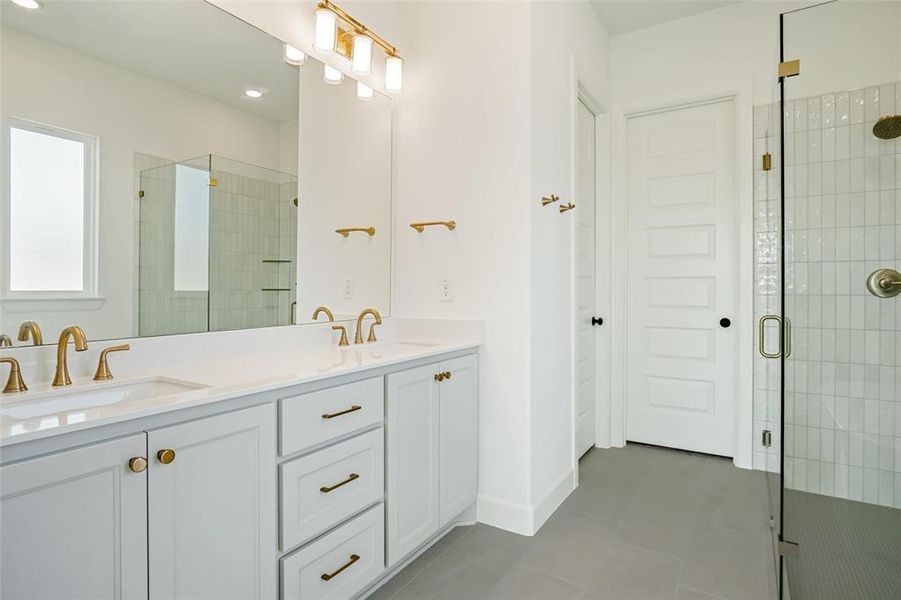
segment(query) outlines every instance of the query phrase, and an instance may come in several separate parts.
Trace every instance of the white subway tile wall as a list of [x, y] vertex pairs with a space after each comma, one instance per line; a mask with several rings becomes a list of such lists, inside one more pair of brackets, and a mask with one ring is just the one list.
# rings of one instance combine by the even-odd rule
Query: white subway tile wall
[[[901, 269], [901, 140], [880, 140], [871, 133], [874, 122], [882, 115], [895, 113], [901, 104], [901, 84], [894, 83], [787, 102], [785, 113], [785, 261], [785, 314], [792, 322], [792, 351], [785, 368], [785, 480], [787, 488], [901, 508], [901, 350], [901, 299], [880, 299], [866, 292], [867, 274], [881, 267]], [[774, 169], [764, 174], [759, 164], [755, 170], [757, 314], [779, 314], [778, 215], [778, 154], [772, 150]], [[775, 438], [778, 431], [778, 360], [758, 359], [755, 368], [755, 420], [759, 429], [771, 427]], [[755, 107], [755, 138], [758, 147], [778, 148], [778, 111], [775, 106]], [[755, 468], [778, 469], [778, 449], [774, 465], [772, 448], [755, 456]]]

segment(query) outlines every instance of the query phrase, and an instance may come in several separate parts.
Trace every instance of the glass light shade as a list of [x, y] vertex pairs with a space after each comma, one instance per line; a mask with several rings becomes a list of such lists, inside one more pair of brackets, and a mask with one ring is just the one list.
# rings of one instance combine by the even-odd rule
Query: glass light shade
[[367, 74], [371, 73], [372, 67], [372, 55], [373, 43], [372, 39], [365, 35], [359, 34], [353, 37], [352, 68], [353, 72], [360, 74]]
[[387, 56], [385, 60], [385, 89], [390, 92], [401, 92], [403, 84], [403, 59], [398, 56]]
[[245, 90], [245, 96], [249, 97], [254, 99], [261, 98], [263, 94], [261, 90], [250, 88]]
[[324, 65], [323, 80], [328, 84], [335, 85], [340, 84], [343, 79], [343, 73], [340, 71], [326, 64]]
[[302, 51], [288, 44], [284, 44], [284, 61], [293, 65], [304, 65], [306, 58], [306, 54]]
[[325, 53], [329, 53], [334, 52], [336, 46], [337, 32], [336, 27], [337, 15], [328, 9], [320, 8], [315, 11], [315, 29], [314, 48], [319, 51]]
[[12, 0], [13, 3], [23, 8], [34, 10], [40, 8], [41, 4], [35, 0]]
[[357, 95], [359, 99], [366, 101], [372, 100], [374, 96], [374, 92], [372, 88], [368, 86], [361, 82], [357, 82]]

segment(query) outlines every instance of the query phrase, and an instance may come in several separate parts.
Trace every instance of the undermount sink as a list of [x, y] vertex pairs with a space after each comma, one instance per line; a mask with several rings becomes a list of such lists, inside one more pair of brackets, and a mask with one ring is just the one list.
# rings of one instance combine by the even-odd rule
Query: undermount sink
[[144, 379], [122, 382], [102, 382], [38, 392], [31, 392], [7, 398], [1, 398], [0, 414], [21, 420], [77, 409], [89, 409], [126, 402], [137, 402], [175, 395], [208, 387], [204, 385], [162, 377], [152, 377]]

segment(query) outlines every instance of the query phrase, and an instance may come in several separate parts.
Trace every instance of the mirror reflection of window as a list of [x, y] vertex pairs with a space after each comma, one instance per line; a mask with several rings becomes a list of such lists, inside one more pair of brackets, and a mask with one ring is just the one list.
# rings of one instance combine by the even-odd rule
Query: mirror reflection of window
[[209, 192], [210, 173], [206, 170], [179, 164], [176, 168], [175, 187], [174, 244], [174, 289], [178, 291], [207, 291], [209, 287]]
[[94, 159], [97, 140], [90, 136], [15, 119], [9, 129], [10, 151], [10, 220], [9, 289], [14, 292], [89, 292], [93, 242], [91, 228]]

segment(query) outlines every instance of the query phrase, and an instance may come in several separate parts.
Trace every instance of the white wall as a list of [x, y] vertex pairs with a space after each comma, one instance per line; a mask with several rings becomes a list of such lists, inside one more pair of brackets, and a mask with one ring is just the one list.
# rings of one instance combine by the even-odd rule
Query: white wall
[[[300, 99], [300, 155], [298, 237], [299, 298], [296, 323], [308, 322], [316, 306], [327, 305], [339, 317], [355, 318], [364, 307], [374, 307], [384, 316], [390, 313], [390, 276], [392, 172], [392, 107], [389, 99], [379, 94], [369, 102], [357, 99], [355, 82], [346, 78], [339, 86], [323, 83], [321, 69], [311, 61], [301, 68]], [[375, 227], [374, 237], [362, 232], [351, 232], [347, 239], [334, 232], [336, 228]], [[345, 297], [344, 290], [346, 280], [351, 280], [351, 297]]]
[[184, 90], [7, 28], [2, 29], [3, 123], [10, 115], [98, 136], [100, 140], [99, 294], [106, 299], [102, 306], [83, 310], [68, 306], [60, 311], [56, 305], [35, 313], [33, 302], [25, 306], [8, 304], [3, 307], [0, 330], [12, 333], [20, 321], [30, 317], [39, 321], [48, 338], [73, 321], [83, 326], [90, 339], [105, 339], [133, 335], [134, 264], [133, 225], [134, 193], [134, 151], [176, 160], [211, 153], [275, 169], [280, 168], [279, 124]]
[[[574, 123], [578, 83], [600, 107], [606, 106], [608, 90], [608, 37], [594, 8], [588, 2], [539, 2], [532, 5], [531, 26], [531, 180], [532, 190], [529, 200], [531, 219], [531, 361], [533, 365], [531, 392], [531, 436], [534, 451], [531, 458], [531, 494], [537, 528], [572, 488], [574, 445], [571, 437], [573, 389], [573, 325], [574, 321], [572, 276], [575, 227], [579, 205], [596, 199], [574, 198]], [[575, 201], [576, 210], [560, 214], [556, 204], [542, 207], [538, 199], [552, 193], [561, 196], [560, 203]]]

